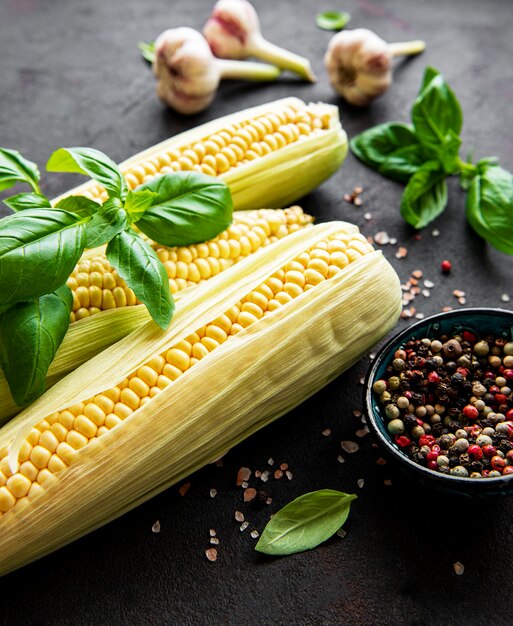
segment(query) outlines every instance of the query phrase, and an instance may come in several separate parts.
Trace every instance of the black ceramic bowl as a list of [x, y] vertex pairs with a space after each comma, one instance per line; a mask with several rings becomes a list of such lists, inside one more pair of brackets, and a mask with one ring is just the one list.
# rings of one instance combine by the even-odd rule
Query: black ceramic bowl
[[432, 338], [436, 336], [469, 330], [479, 334], [492, 334], [505, 337], [508, 341], [513, 340], [513, 311], [490, 308], [467, 308], [434, 315], [410, 326], [393, 337], [378, 353], [368, 373], [364, 387], [364, 404], [366, 408], [368, 425], [373, 435], [389, 456], [395, 460], [403, 471], [416, 481], [428, 487], [436, 489], [447, 494], [471, 497], [494, 497], [513, 494], [513, 474], [494, 478], [478, 479], [458, 477], [436, 472], [414, 462], [396, 445], [386, 427], [386, 423], [372, 389], [373, 382], [384, 377], [386, 367], [392, 362], [395, 351], [411, 339]]

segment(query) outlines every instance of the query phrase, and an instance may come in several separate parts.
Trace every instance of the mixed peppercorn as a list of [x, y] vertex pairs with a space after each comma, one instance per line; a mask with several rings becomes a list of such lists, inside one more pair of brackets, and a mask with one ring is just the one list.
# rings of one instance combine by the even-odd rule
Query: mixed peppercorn
[[478, 337], [473, 331], [465, 331], [435, 338], [412, 339], [395, 352], [393, 362], [387, 366], [384, 378], [373, 383], [373, 391], [377, 395], [388, 430], [396, 444], [415, 462], [435, 471], [460, 477], [481, 478], [496, 477], [513, 473], [513, 342], [501, 337], [488, 336]]

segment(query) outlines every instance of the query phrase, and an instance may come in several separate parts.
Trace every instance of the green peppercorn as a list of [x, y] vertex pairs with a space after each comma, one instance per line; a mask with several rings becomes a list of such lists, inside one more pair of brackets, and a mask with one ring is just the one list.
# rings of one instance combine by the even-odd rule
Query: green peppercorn
[[497, 346], [493, 346], [490, 351], [490, 354], [493, 356], [498, 356], [502, 354], [502, 350]]
[[476, 400], [474, 404], [475, 407], [479, 412], [483, 412], [486, 406], [483, 400]]
[[433, 340], [431, 343], [430, 347], [432, 352], [435, 353], [437, 353], [441, 351], [442, 347], [443, 344], [438, 340]]
[[473, 352], [479, 357], [483, 357], [487, 356], [490, 350], [489, 344], [485, 341], [483, 340], [476, 343], [473, 348]]
[[421, 406], [416, 407], [415, 412], [416, 417], [420, 418], [424, 418], [426, 416], [427, 412], [427, 411], [426, 407], [421, 405]]
[[484, 434], [480, 434], [476, 439], [476, 444], [480, 446], [481, 447], [488, 445], [492, 445], [492, 440], [490, 436]]
[[396, 403], [400, 410], [401, 409], [406, 409], [410, 406], [408, 405], [410, 404], [409, 399], [404, 396], [401, 396], [397, 399]]
[[427, 348], [429, 348], [431, 345], [431, 340], [428, 338], [425, 338], [421, 339], [421, 344]]
[[437, 424], [442, 422], [442, 418], [439, 414], [435, 413], [429, 419], [431, 424]]
[[387, 390], [387, 385], [386, 381], [380, 379], [374, 382], [372, 388], [375, 393], [379, 395], [380, 395]]
[[421, 436], [425, 434], [425, 431], [423, 427], [419, 425], [417, 425], [412, 428], [411, 433], [413, 438], [417, 439], [421, 437]]
[[424, 430], [426, 434], [432, 433], [431, 432], [431, 427], [429, 423], [424, 422], [423, 425]]
[[449, 464], [449, 459], [447, 456], [443, 455], [439, 455], [436, 460], [439, 467], [446, 466], [450, 465]]
[[380, 402], [383, 404], [389, 403], [392, 397], [391, 394], [387, 391], [384, 391], [380, 396]]
[[485, 427], [482, 432], [482, 436], [483, 435], [491, 437], [495, 436], [495, 429], [491, 427]]
[[475, 479], [481, 479], [482, 477], [482, 475], [478, 472], [472, 472], [469, 477]]
[[435, 412], [440, 415], [444, 415], [443, 414], [445, 411], [445, 406], [442, 405], [437, 403], [437, 404], [434, 405]]
[[469, 356], [467, 355], [463, 355], [457, 360], [457, 364], [461, 367], [463, 367], [467, 368], [471, 366], [471, 360]]
[[467, 439], [468, 437], [468, 433], [463, 429], [458, 429], [457, 431], [456, 429], [455, 435], [456, 439]]
[[405, 368], [405, 362], [403, 359], [397, 358], [393, 360], [392, 365], [395, 370], [400, 371], [404, 370]]
[[508, 356], [513, 356], [513, 342], [509, 342], [504, 345], [503, 350], [504, 354]]
[[388, 379], [388, 385], [390, 390], [394, 391], [398, 389], [400, 385], [400, 381], [399, 377], [395, 376], [394, 376]]
[[469, 443], [466, 438], [458, 438], [454, 443], [452, 447], [452, 449], [460, 453], [466, 452], [466, 451], [469, 447]]
[[433, 357], [433, 358], [435, 362], [438, 367], [442, 367], [444, 363], [443, 358], [439, 355], [437, 355]]
[[488, 476], [489, 478], [500, 477], [501, 475], [501, 473], [500, 472], [496, 470], [493, 470], [489, 472]]
[[512, 389], [511, 388], [507, 386], [503, 386], [500, 390], [501, 393], [507, 396], [511, 395], [512, 391]]
[[490, 366], [494, 368], [498, 368], [502, 365], [502, 361], [499, 356], [495, 356], [493, 355], [488, 357], [488, 362]]
[[428, 404], [429, 405], [425, 405], [426, 410], [426, 414], [429, 416], [433, 415], [435, 412], [435, 410], [433, 406]]
[[513, 368], [513, 355], [508, 355], [503, 358], [503, 363], [504, 367], [509, 368]]
[[468, 472], [466, 468], [460, 465], [453, 467], [450, 471], [451, 475], [457, 476], [460, 477], [468, 477]]
[[387, 428], [391, 435], [399, 435], [404, 433], [405, 429], [404, 423], [399, 419], [393, 419], [388, 423]]
[[392, 404], [388, 404], [385, 408], [385, 412], [386, 416], [389, 420], [394, 420], [398, 418], [400, 414], [400, 410], [399, 409], [396, 405]]
[[485, 386], [478, 382], [474, 382], [472, 386], [472, 392], [474, 396], [480, 397], [486, 394], [487, 390]]
[[495, 414], [495, 418], [497, 422], [504, 422], [505, 420], [506, 419], [504, 414], [499, 412]]
[[503, 377], [502, 376], [498, 376], [495, 380], [495, 384], [499, 387], [502, 387], [506, 385], [507, 384], [507, 380]]

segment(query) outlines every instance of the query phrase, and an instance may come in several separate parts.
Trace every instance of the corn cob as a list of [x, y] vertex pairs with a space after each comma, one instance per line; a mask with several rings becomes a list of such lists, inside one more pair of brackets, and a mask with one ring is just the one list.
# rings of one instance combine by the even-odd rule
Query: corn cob
[[299, 231], [248, 258], [191, 291], [180, 299], [172, 325], [164, 334], [149, 323], [91, 360], [59, 383], [0, 431], [0, 574], [4, 574], [67, 543], [132, 508], [212, 460], [243, 439], [301, 402], [353, 363], [392, 328], [400, 312], [401, 291], [398, 278], [380, 252], [374, 251], [354, 226], [338, 222]]
[[[189, 170], [220, 177], [230, 187], [235, 209], [282, 208], [310, 192], [337, 170], [347, 154], [347, 137], [340, 124], [337, 107], [321, 103], [307, 105], [297, 98], [286, 98], [227, 116], [176, 136], [136, 155], [119, 165], [131, 189], [161, 174]], [[82, 194], [100, 202], [108, 199], [105, 190], [98, 184], [90, 181], [66, 194]]]
[[[312, 222], [312, 217], [304, 213], [300, 207], [296, 206], [283, 210], [263, 209], [245, 212], [234, 212], [232, 225], [225, 231], [210, 241], [185, 247], [171, 248], [150, 242], [166, 269], [169, 279], [170, 292], [174, 294], [181, 290], [194, 285], [226, 269], [246, 256]], [[73, 293], [73, 305], [70, 322], [74, 322], [105, 310], [134, 305], [138, 303], [134, 293], [119, 276], [104, 254], [87, 255], [77, 266], [66, 283]]]
[[[71, 315], [72, 324], [49, 370], [46, 382], [47, 389], [65, 375], [148, 320], [149, 314], [143, 305], [136, 305], [136, 297], [107, 261], [105, 254], [97, 249], [86, 253], [67, 283], [73, 293], [73, 308]], [[254, 211], [235, 212], [232, 226], [212, 241], [181, 248], [168, 248], [153, 244], [170, 277], [170, 288], [177, 298], [181, 290], [205, 280], [207, 275], [207, 262], [212, 276], [216, 274], [263, 247], [311, 223], [313, 219], [296, 206], [281, 210], [262, 209]], [[21, 410], [11, 396], [5, 377], [0, 369], [0, 426]], [[189, 260], [187, 266], [183, 259]]]

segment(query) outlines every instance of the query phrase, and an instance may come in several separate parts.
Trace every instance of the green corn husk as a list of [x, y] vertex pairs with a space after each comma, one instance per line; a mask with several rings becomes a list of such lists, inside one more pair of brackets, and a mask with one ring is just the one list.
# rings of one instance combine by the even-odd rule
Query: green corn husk
[[[402, 306], [399, 277], [378, 250], [353, 261], [344, 270], [252, 324], [226, 341], [112, 430], [79, 451], [70, 467], [43, 483], [43, 492], [30, 497], [24, 507], [17, 507], [0, 517], [0, 576], [38, 558], [123, 514], [221, 455], [255, 431], [292, 409], [353, 364], [394, 326]], [[357, 232], [356, 227], [341, 222], [322, 224], [287, 236], [187, 293], [178, 303], [175, 318], [165, 333], [150, 321], [70, 374], [0, 431], [0, 450], [10, 444], [9, 462], [14, 472], [17, 465], [17, 451], [31, 428], [45, 416], [86, 399], [116, 384], [146, 361], [221, 314], [286, 263], [327, 236], [341, 230]]]

